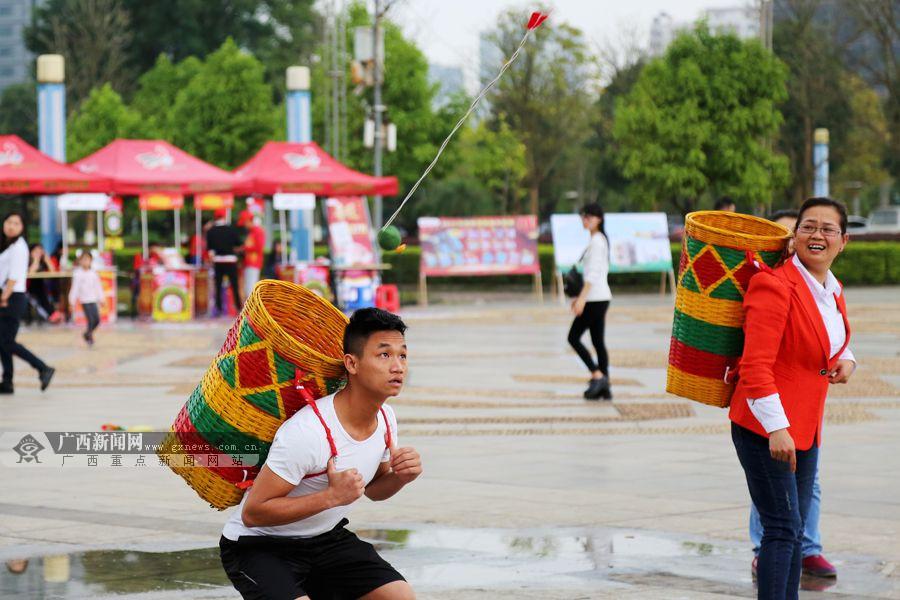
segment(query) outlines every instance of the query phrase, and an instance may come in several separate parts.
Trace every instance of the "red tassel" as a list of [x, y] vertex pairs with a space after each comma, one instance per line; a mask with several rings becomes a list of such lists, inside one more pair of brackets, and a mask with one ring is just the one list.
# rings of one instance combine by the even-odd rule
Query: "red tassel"
[[538, 27], [550, 16], [537, 11], [532, 13], [526, 28], [530, 30], [536, 29]]

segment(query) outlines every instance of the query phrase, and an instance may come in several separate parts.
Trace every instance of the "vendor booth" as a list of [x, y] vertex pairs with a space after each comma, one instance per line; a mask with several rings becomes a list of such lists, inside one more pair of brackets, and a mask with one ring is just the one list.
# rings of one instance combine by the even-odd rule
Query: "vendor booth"
[[[104, 291], [104, 299], [99, 308], [101, 324], [115, 322], [117, 315], [117, 271], [110, 252], [105, 251], [104, 224], [104, 214], [120, 205], [121, 200], [102, 193], [71, 193], [58, 196], [57, 208], [60, 212], [62, 231], [68, 231], [68, 215], [72, 212], [96, 212], [97, 218], [96, 247], [91, 253], [93, 257], [93, 270], [98, 273]], [[88, 321], [79, 302], [75, 306], [68, 306], [73, 321], [80, 326]], [[63, 235], [62, 266], [68, 268], [70, 261], [68, 239], [68, 235]], [[67, 284], [63, 289], [69, 288]]]
[[[95, 174], [83, 173], [44, 154], [15, 135], [1, 135], [0, 140], [0, 194], [21, 194], [34, 195], [73, 192], [96, 193], [104, 205], [109, 201], [105, 193], [109, 191], [111, 183], [109, 179]], [[60, 272], [47, 271], [29, 275], [29, 279], [54, 279], [60, 282], [59, 289], [62, 300], [56, 307], [64, 311], [66, 294], [70, 281], [71, 271], [67, 270], [66, 253], [64, 253]], [[105, 307], [101, 307], [101, 319], [110, 320], [115, 318], [115, 271], [101, 270], [101, 276], [108, 299]], [[64, 210], [95, 210], [81, 205], [63, 209], [66, 204], [64, 200], [59, 209]], [[76, 309], [75, 319], [83, 318]], [[55, 248], [44, 248], [49, 255]]]
[[[184, 204], [185, 194], [195, 196], [211, 193], [230, 193], [234, 183], [233, 175], [190, 155], [167, 142], [160, 140], [117, 140], [74, 164], [79, 171], [108, 178], [115, 193], [125, 196], [138, 196], [142, 219], [142, 258], [139, 274], [138, 311], [140, 315], [152, 317], [156, 321], [183, 321], [191, 319], [195, 313], [196, 285], [198, 266], [187, 264], [182, 254], [180, 211]], [[147, 212], [154, 210], [173, 210], [174, 239], [171, 246], [161, 251], [158, 256], [150, 256]]]
[[[370, 195], [397, 195], [398, 183], [396, 177], [374, 177], [352, 170], [334, 159], [314, 143], [268, 142], [252, 159], [234, 171], [236, 178], [235, 193], [239, 195], [259, 194], [273, 197], [275, 209], [278, 209], [283, 241], [286, 237], [285, 210], [308, 210], [314, 203], [315, 197], [335, 199], [334, 208], [346, 202], [357, 207], [352, 228], [358, 230], [364, 222], [370, 255], [363, 261], [353, 259], [357, 241], [353, 235], [339, 235], [338, 239], [329, 241], [332, 258], [330, 275], [326, 264], [295, 261], [284, 249], [278, 271], [281, 277], [316, 289], [328, 286], [329, 277], [333, 281], [339, 305], [346, 310], [372, 305], [380, 279], [379, 272], [385, 266], [378, 263], [365, 201], [361, 196]], [[326, 215], [331, 233], [333, 220], [338, 232], [349, 231], [350, 226], [342, 227], [335, 217], [346, 214], [337, 208], [329, 212], [326, 204]], [[308, 255], [312, 257], [312, 244], [311, 240], [293, 240], [294, 244], [309, 243]]]

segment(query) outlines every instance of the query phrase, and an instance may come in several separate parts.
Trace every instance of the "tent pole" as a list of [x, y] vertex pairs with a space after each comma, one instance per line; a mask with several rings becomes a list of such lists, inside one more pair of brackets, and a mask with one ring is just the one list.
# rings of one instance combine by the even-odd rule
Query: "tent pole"
[[146, 209], [141, 209], [142, 238], [142, 250], [143, 258], [145, 261], [149, 259], [148, 236], [147, 213]]
[[279, 223], [280, 229], [281, 251], [281, 260], [282, 266], [287, 265], [287, 233], [285, 211], [283, 210], [279, 210]]
[[103, 253], [105, 244], [104, 236], [103, 215], [103, 211], [97, 210], [97, 231], [98, 249], [98, 253]]
[[68, 235], [67, 212], [65, 209], [60, 211], [61, 216], [62, 234], [62, 254], [60, 258], [60, 267], [65, 268], [68, 264]]
[[180, 209], [177, 209], [173, 211], [174, 213], [174, 232], [175, 236], [174, 245], [178, 254], [180, 254], [181, 250], [181, 244], [180, 221]]
[[199, 267], [201, 263], [201, 252], [198, 250], [202, 250], [201, 230], [201, 222], [202, 216], [201, 211], [195, 197], [195, 233], [197, 241], [197, 248], [198, 252], [195, 253], [195, 266]]

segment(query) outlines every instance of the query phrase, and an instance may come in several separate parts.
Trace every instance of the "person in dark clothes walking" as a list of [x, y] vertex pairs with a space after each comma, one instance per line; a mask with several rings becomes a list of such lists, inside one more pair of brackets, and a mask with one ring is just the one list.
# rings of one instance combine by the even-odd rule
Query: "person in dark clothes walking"
[[215, 213], [215, 223], [208, 231], [206, 237], [208, 252], [214, 268], [215, 301], [217, 316], [224, 314], [222, 295], [222, 283], [227, 276], [232, 291], [235, 307], [239, 309], [242, 303], [238, 282], [238, 262], [237, 251], [243, 244], [243, 237], [240, 229], [226, 222], [226, 209], [218, 209]]
[[20, 214], [14, 212], [8, 214], [3, 221], [0, 239], [0, 280], [2, 287], [0, 294], [0, 362], [3, 371], [0, 386], [0, 394], [14, 394], [13, 381], [13, 356], [18, 356], [27, 362], [38, 371], [42, 391], [46, 389], [56, 370], [49, 366], [16, 341], [21, 320], [27, 310], [26, 283], [29, 266], [29, 249], [24, 236], [24, 223]]

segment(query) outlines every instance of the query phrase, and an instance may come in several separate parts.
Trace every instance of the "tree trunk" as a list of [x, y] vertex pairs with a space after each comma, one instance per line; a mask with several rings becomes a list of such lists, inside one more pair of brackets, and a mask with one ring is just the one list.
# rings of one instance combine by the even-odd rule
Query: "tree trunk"
[[538, 219], [538, 221], [540, 217], [539, 212], [539, 185], [534, 182], [530, 184], [529, 190], [530, 210], [531, 214], [534, 214]]

